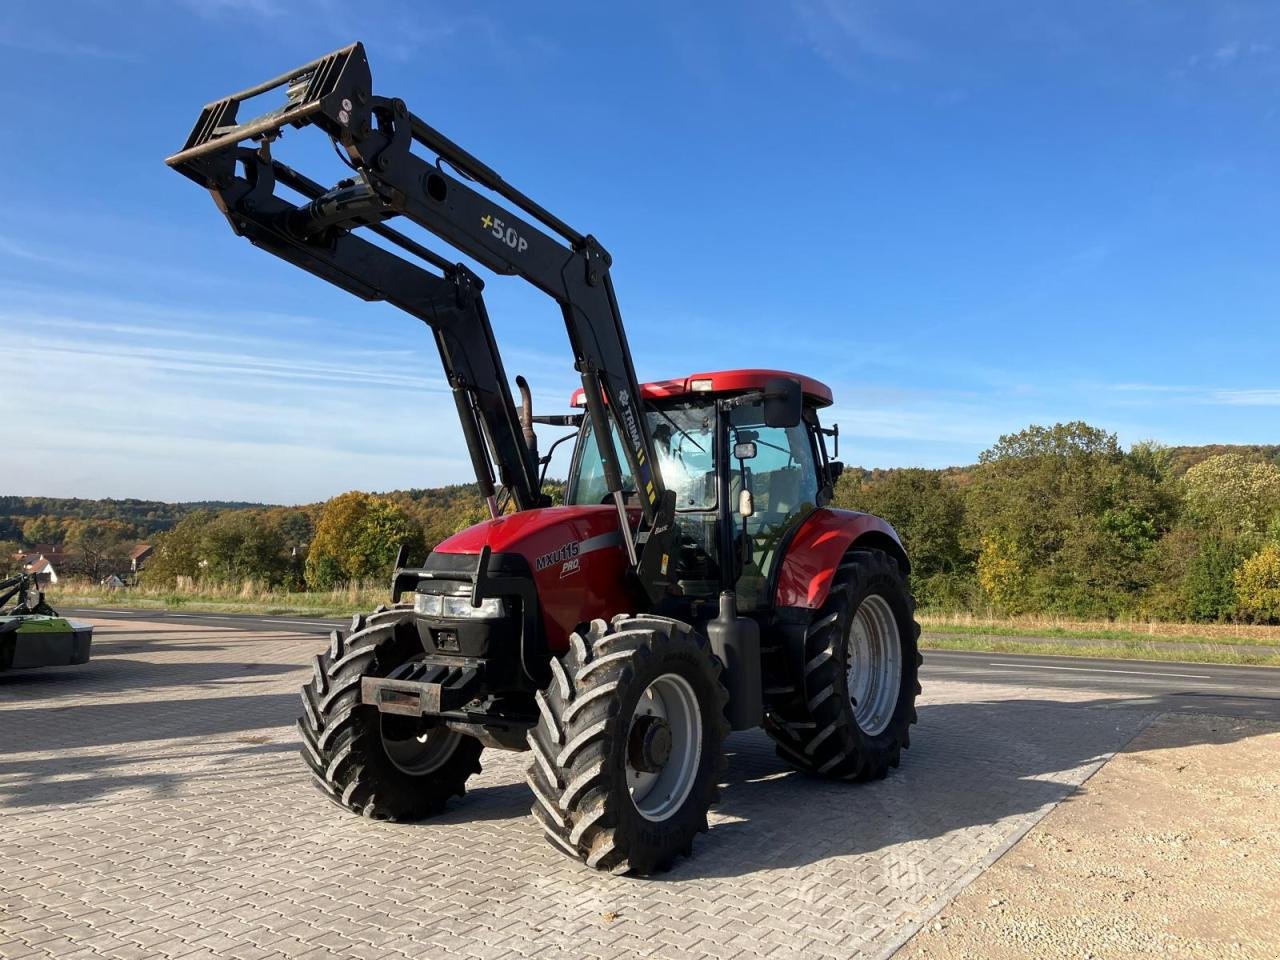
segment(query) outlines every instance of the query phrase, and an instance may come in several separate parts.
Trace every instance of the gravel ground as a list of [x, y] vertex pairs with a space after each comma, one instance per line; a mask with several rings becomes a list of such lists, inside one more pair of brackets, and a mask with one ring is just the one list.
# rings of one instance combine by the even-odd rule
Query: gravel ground
[[1038, 958], [1252, 958], [1276, 960], [1280, 951], [1280, 724], [1231, 718], [1169, 714], [1158, 719], [961, 894], [895, 956], [903, 960]]

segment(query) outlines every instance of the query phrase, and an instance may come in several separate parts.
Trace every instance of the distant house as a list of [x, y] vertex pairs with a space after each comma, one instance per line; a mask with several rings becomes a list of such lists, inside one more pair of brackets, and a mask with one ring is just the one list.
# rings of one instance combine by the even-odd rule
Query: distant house
[[22, 560], [22, 571], [34, 577], [38, 586], [42, 588], [52, 584], [58, 583], [58, 577], [55, 569], [51, 561], [42, 554], [26, 554]]
[[42, 556], [57, 567], [64, 567], [68, 560], [68, 554], [64, 545], [58, 544], [39, 543], [33, 545], [29, 552], [30, 556]]
[[130, 554], [130, 565], [131, 571], [135, 574], [142, 570], [154, 551], [153, 545], [145, 544], [138, 544]]

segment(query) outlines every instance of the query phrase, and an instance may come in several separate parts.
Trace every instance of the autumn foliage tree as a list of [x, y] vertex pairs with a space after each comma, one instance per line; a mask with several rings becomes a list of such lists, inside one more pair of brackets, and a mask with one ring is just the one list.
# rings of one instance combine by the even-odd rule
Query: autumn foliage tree
[[395, 503], [388, 498], [356, 491], [352, 491], [331, 499], [321, 509], [306, 564], [306, 580], [309, 587], [323, 589], [350, 582], [389, 576], [400, 545], [405, 544], [420, 557], [425, 548], [422, 529]]
[[1251, 460], [1240, 454], [1230, 453], [1209, 458], [1189, 469], [1184, 477], [1186, 516], [1193, 522], [1205, 527], [1221, 530], [1234, 535], [1263, 536], [1280, 520], [1280, 467], [1273, 463]]
[[1273, 623], [1280, 621], [1280, 545], [1269, 543], [1245, 561], [1234, 574], [1234, 579], [1240, 612], [1250, 619]]

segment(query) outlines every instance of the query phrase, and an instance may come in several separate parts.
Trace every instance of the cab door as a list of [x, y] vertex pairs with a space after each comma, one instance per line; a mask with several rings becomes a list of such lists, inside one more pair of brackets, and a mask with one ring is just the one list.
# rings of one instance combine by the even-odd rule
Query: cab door
[[[788, 536], [817, 505], [820, 487], [817, 459], [810, 426], [805, 422], [786, 428], [765, 426], [761, 404], [748, 404], [730, 410], [728, 428], [730, 452], [743, 452], [754, 444], [754, 455], [744, 459], [731, 459], [736, 489], [741, 482], [751, 491], [754, 511], [745, 521], [746, 536], [741, 538], [744, 553], [742, 572], [737, 584], [739, 607], [744, 610], [767, 606], [767, 586], [773, 571], [781, 557], [781, 548]], [[740, 531], [745, 528], [736, 496], [731, 504], [734, 523]]]

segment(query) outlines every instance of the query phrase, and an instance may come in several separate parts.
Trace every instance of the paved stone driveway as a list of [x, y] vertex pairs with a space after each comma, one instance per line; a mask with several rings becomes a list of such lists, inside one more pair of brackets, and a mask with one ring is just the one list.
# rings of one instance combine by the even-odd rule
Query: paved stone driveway
[[886, 956], [926, 918], [1136, 731], [1144, 716], [1135, 709], [1096, 709], [1076, 702], [1088, 694], [940, 682], [927, 686], [913, 746], [902, 769], [882, 783], [859, 787], [822, 783], [786, 771], [761, 733], [733, 734], [725, 799], [690, 859], [659, 879], [612, 878], [590, 872], [549, 847], [526, 816], [530, 802], [521, 755], [489, 751], [467, 797], [442, 819], [407, 827], [366, 822], [339, 811], [310, 786], [295, 751], [296, 690], [323, 637], [116, 621], [101, 622], [89, 666], [0, 677], [0, 957], [113, 958], [566, 958], [634, 957], [799, 958]]

